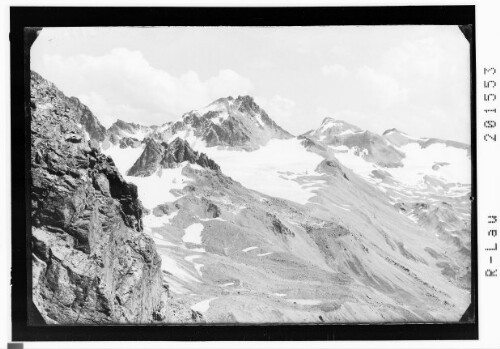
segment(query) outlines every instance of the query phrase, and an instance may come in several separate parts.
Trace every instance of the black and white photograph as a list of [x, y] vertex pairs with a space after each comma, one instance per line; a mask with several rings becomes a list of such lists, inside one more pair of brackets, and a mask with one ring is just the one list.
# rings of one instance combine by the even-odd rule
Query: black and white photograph
[[471, 112], [470, 27], [451, 25], [297, 26], [56, 27], [37, 29], [30, 52], [31, 210], [31, 293], [33, 308], [29, 321], [51, 325], [178, 324], [334, 324], [357, 323], [448, 323], [474, 321], [471, 262]]

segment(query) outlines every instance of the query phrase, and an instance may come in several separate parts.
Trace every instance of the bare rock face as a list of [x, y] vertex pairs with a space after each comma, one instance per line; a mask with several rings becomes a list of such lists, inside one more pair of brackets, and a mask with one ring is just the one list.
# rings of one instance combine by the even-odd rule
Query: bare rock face
[[161, 260], [151, 239], [142, 232], [142, 205], [138, 198], [136, 186], [125, 182], [111, 159], [101, 153], [94, 142], [101, 139], [103, 129], [87, 108], [72, 98], [67, 98], [52, 84], [32, 71], [31, 78], [31, 153], [32, 175], [31, 201], [32, 205], [32, 244], [33, 302], [45, 321], [50, 324], [63, 324], [146, 323], [154, 320], [154, 315], [162, 311], [162, 293]]
[[147, 138], [145, 141], [146, 145], [141, 155], [130, 169], [127, 174], [131, 176], [140, 176], [142, 177], [149, 176], [157, 170], [161, 168], [173, 168], [177, 166], [181, 163], [187, 161], [192, 164], [196, 164], [202, 167], [215, 171], [220, 171], [220, 167], [204, 153], [199, 153], [191, 148], [187, 141], [177, 138], [169, 144], [164, 142], [160, 143], [152, 138]]

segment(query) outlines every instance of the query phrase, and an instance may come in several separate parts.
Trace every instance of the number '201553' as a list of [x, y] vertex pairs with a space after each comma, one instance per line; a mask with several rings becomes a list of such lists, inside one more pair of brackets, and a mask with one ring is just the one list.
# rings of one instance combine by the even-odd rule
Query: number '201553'
[[[490, 103], [495, 103], [497, 97], [496, 93], [492, 93], [492, 89], [495, 89], [497, 85], [497, 81], [493, 80], [496, 73], [496, 68], [492, 67], [488, 68], [485, 67], [484, 70], [485, 80], [483, 81], [484, 91], [483, 97], [485, 104], [486, 109], [484, 109], [484, 113], [488, 116], [495, 112], [496, 115], [496, 108], [490, 108], [493, 107]], [[483, 137], [486, 142], [491, 141], [496, 141], [497, 136], [495, 132], [490, 132], [485, 133]], [[496, 121], [490, 119], [484, 121], [483, 124], [484, 128], [488, 129], [492, 129], [496, 128]]]

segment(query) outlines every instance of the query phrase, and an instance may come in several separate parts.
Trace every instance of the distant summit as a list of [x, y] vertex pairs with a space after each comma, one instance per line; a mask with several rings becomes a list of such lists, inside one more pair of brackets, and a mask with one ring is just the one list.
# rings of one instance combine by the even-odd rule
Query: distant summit
[[381, 136], [369, 131], [365, 131], [358, 127], [347, 122], [330, 118], [325, 118], [319, 128], [310, 131], [303, 135], [315, 141], [334, 147], [345, 147], [352, 150], [361, 155], [368, 161], [375, 163], [380, 166], [385, 167], [398, 167], [402, 166], [401, 160], [404, 158], [404, 154], [396, 149]]
[[342, 120], [338, 120], [333, 118], [328, 117], [324, 118], [319, 128], [310, 131], [303, 135], [310, 136], [319, 140], [328, 142], [328, 140], [336, 136], [351, 134], [362, 132], [362, 130], [358, 127]]
[[395, 128], [394, 128], [384, 131], [383, 136], [385, 139], [395, 146], [400, 147], [412, 143], [420, 144], [421, 148], [426, 148], [434, 144], [443, 144], [448, 147], [467, 150], [468, 155], [470, 158], [470, 146], [466, 144], [455, 141], [439, 139], [437, 138], [419, 138], [413, 137]]
[[255, 101], [251, 96], [246, 95], [235, 98], [231, 96], [220, 98], [200, 110], [193, 110], [182, 115], [181, 119], [175, 122], [168, 122], [160, 126], [146, 126], [118, 120], [107, 130], [109, 141], [114, 144], [119, 144], [123, 147], [143, 141], [149, 137], [161, 142], [169, 142], [177, 137], [188, 140], [192, 144], [202, 140], [207, 147], [218, 146], [236, 147], [248, 150], [254, 150], [265, 144], [272, 139], [286, 139], [294, 137], [273, 121], [269, 116]]
[[285, 139], [293, 136], [275, 123], [261, 107], [257, 105], [252, 96], [239, 96], [235, 99], [232, 97], [220, 98], [202, 109], [194, 110], [184, 114], [181, 119], [163, 130], [160, 136], [161, 140], [167, 140], [177, 136], [184, 138], [192, 137], [205, 141], [207, 146], [230, 146], [254, 149], [266, 144], [272, 138]]
[[119, 119], [107, 129], [107, 135], [111, 143], [115, 144], [119, 144], [123, 148], [128, 146], [140, 144], [143, 140], [155, 131], [159, 126], [146, 126], [135, 123], [127, 122]]

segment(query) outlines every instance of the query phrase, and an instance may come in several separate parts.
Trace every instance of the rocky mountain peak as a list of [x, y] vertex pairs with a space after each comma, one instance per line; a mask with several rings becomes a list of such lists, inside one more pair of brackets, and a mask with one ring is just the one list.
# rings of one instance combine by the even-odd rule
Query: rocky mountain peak
[[185, 140], [179, 137], [176, 137], [168, 146], [169, 148], [179, 150], [191, 149], [190, 145], [189, 145], [188, 141]]
[[113, 123], [112, 127], [114, 125], [121, 128], [127, 128], [129, 125], [130, 124], [120, 119], [118, 119]]
[[238, 96], [236, 100], [237, 103], [239, 103], [239, 110], [241, 111], [245, 111], [254, 110], [252, 111], [260, 110], [260, 107], [257, 105], [252, 97], [248, 95], [244, 95], [246, 96]]
[[316, 132], [320, 134], [338, 135], [344, 133], [362, 132], [362, 130], [358, 127], [352, 124], [346, 122], [342, 120], [335, 119], [330, 117], [326, 117], [323, 121], [321, 125]]
[[193, 150], [187, 141], [177, 137], [170, 143], [164, 142], [160, 142], [152, 138], [145, 139], [145, 146], [144, 151], [127, 173], [131, 176], [146, 177], [151, 175], [161, 168], [174, 168], [186, 161], [217, 172], [220, 171], [220, 167], [212, 160], [208, 158], [206, 154]]
[[251, 96], [239, 96], [235, 99], [231, 97], [220, 98], [202, 109], [194, 110], [184, 114], [180, 120], [166, 127], [162, 130], [159, 138], [165, 141], [169, 141], [176, 137], [186, 138], [188, 136], [204, 141], [207, 146], [223, 146], [240, 147], [249, 150], [255, 149], [274, 138], [283, 139], [291, 138], [293, 136], [276, 124], [260, 106], [254, 100]]

